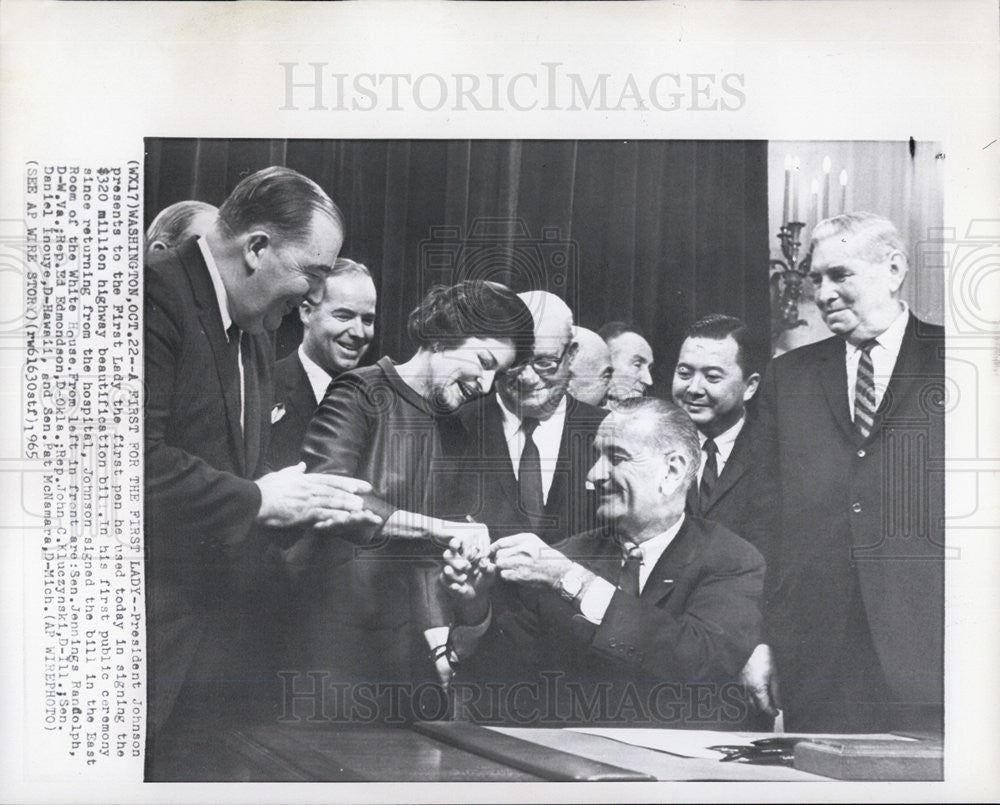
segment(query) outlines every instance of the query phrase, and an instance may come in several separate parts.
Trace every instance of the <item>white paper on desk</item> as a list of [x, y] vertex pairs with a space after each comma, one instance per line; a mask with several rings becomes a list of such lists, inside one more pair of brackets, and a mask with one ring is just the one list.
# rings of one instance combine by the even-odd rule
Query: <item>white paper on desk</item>
[[[672, 754], [683, 757], [715, 760], [723, 757], [723, 753], [707, 748], [719, 745], [746, 745], [755, 740], [776, 737], [773, 733], [759, 732], [731, 732], [725, 731], [642, 728], [567, 728], [571, 731], [594, 735], [632, 745]], [[860, 734], [846, 735], [824, 734], [783, 734], [782, 738], [796, 737], [811, 738], [846, 738], [864, 740], [892, 740], [909, 741], [913, 739], [891, 734]]]

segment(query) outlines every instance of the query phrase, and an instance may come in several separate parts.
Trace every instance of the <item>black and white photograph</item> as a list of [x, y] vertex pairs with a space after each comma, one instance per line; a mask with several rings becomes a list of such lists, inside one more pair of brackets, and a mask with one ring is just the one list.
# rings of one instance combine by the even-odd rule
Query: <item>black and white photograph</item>
[[1000, 421], [1000, 217], [1000, 0], [759, 0], [218, 2], [214, 0], [4, 0], [0, 5], [0, 467], [0, 800], [16, 802], [290, 802], [995, 801], [1000, 791], [996, 612], [1000, 606]]
[[244, 140], [146, 139], [144, 309], [149, 781], [821, 780], [941, 780], [943, 772], [943, 475], [934, 469], [944, 457], [943, 282], [926, 259], [925, 233], [942, 226], [941, 146], [932, 142], [472, 140]]

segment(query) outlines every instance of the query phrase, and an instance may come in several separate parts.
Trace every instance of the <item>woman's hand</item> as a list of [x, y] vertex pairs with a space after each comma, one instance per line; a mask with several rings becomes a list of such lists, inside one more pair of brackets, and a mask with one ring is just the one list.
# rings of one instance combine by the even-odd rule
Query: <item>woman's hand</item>
[[474, 565], [484, 559], [488, 559], [491, 547], [491, 540], [488, 528], [481, 523], [449, 521], [440, 521], [435, 532], [430, 538], [438, 545], [447, 546], [448, 550], [453, 550]]

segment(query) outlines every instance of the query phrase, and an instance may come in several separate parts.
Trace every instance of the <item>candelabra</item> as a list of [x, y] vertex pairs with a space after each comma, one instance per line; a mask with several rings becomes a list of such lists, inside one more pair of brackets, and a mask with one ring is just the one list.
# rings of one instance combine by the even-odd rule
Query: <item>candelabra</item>
[[806, 321], [799, 317], [799, 301], [801, 297], [803, 281], [807, 274], [807, 269], [799, 263], [800, 235], [805, 223], [796, 221], [788, 221], [782, 225], [778, 235], [784, 259], [770, 259], [770, 280], [773, 298], [778, 303], [772, 306], [772, 331], [774, 336], [778, 336], [782, 331], [805, 325]]

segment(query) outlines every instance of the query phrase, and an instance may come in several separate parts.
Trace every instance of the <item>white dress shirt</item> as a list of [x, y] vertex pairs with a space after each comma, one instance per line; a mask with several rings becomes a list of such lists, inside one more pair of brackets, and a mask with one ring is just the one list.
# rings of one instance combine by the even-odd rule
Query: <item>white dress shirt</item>
[[[874, 376], [875, 408], [879, 407], [892, 374], [901, 346], [908, 321], [908, 306], [901, 302], [901, 310], [899, 314], [884, 332], [880, 334], [870, 352], [873, 366]], [[851, 419], [854, 420], [856, 379], [862, 350], [852, 344], [845, 342], [846, 367], [847, 371], [847, 388]]]
[[[737, 439], [746, 422], [746, 418], [744, 414], [736, 423], [714, 439], [717, 448], [716, 459], [718, 476], [720, 476], [731, 454]], [[701, 461], [698, 472], [698, 484], [700, 484], [704, 471], [707, 455], [702, 448], [701, 453]], [[700, 445], [703, 449], [708, 437], [699, 430], [698, 433]]]
[[[543, 493], [543, 502], [547, 502], [556, 467], [566, 414], [566, 399], [565, 394], [556, 409], [548, 419], [540, 421], [532, 436], [539, 453]], [[498, 394], [497, 398], [502, 416], [504, 433], [515, 477], [519, 477], [519, 467], [525, 436], [520, 418], [505, 406]]]
[[308, 379], [315, 398], [318, 405], [323, 399], [332, 377], [326, 371], [308, 357], [301, 343], [298, 349], [298, 355]]
[[[667, 530], [637, 546], [642, 555], [639, 573], [639, 593], [644, 589], [652, 571], [663, 553], [675, 538], [683, 524], [685, 518], [683, 514]], [[580, 600], [579, 606], [580, 614], [592, 623], [599, 625], [617, 589], [615, 584], [598, 576], [591, 583]], [[621, 557], [624, 566], [625, 557]]]
[[[197, 242], [210, 276], [216, 295], [221, 316], [223, 332], [229, 343], [229, 329], [233, 323], [228, 307], [228, 296], [217, 265], [204, 237], [198, 237]], [[242, 351], [242, 337], [238, 346], [238, 363], [240, 382], [240, 428], [244, 430], [245, 408], [245, 374]]]

